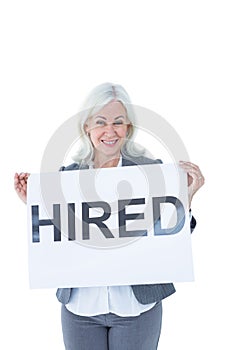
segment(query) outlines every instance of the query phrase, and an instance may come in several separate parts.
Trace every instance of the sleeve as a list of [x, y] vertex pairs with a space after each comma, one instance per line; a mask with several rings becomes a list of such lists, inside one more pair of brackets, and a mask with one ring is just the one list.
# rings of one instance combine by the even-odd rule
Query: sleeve
[[192, 214], [191, 209], [189, 210], [190, 220], [190, 227], [191, 233], [192, 233], [196, 226], [196, 220]]

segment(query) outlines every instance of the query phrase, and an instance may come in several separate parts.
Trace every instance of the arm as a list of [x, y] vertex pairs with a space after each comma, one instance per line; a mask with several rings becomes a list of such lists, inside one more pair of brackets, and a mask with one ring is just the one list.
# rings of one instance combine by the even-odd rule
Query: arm
[[19, 173], [21, 174], [15, 173], [14, 180], [14, 187], [17, 194], [22, 201], [26, 204], [27, 200], [27, 182], [28, 178], [30, 175], [30, 173]]
[[[191, 204], [194, 194], [204, 185], [205, 179], [200, 170], [198, 166], [190, 162], [188, 162], [180, 161], [180, 165], [183, 170], [187, 173], [188, 179], [188, 188], [189, 206], [191, 209]], [[190, 224], [191, 234], [194, 229], [196, 225], [196, 221], [194, 217], [192, 215], [191, 217]], [[191, 214], [191, 210], [190, 208], [190, 212]]]
[[198, 166], [190, 162], [188, 162], [180, 161], [180, 167], [187, 173], [188, 177], [188, 192], [189, 202], [189, 206], [191, 209], [191, 204], [193, 197], [198, 190], [204, 185], [205, 179], [200, 170]]

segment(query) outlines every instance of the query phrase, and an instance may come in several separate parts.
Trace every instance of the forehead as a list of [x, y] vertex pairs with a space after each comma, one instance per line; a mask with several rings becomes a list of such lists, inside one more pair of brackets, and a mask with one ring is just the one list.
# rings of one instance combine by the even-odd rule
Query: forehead
[[117, 101], [112, 101], [106, 105], [93, 115], [93, 117], [102, 116], [106, 118], [114, 118], [120, 116], [126, 117], [127, 115], [126, 109], [125, 108], [121, 102]]

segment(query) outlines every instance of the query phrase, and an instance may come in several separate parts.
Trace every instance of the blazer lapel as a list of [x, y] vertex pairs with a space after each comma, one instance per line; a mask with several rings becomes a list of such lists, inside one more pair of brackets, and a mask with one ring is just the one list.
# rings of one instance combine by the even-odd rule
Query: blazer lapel
[[132, 160], [131, 160], [127, 158], [122, 157], [122, 166], [128, 166], [137, 165], [137, 163]]

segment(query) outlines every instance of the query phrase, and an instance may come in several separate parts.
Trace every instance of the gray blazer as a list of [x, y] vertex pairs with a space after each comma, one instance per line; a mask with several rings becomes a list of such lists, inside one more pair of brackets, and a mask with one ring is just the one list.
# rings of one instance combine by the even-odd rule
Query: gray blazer
[[[175, 289], [173, 283], [164, 283], [162, 284], [135, 285], [131, 286], [134, 294], [137, 300], [142, 304], [147, 304], [155, 302], [158, 302], [174, 293], [175, 293]], [[135, 158], [129, 157], [125, 158], [124, 156], [122, 159], [122, 166], [142, 165], [147, 164], [162, 164], [162, 161], [158, 159], [154, 160], [142, 156]], [[59, 301], [63, 304], [68, 304], [70, 297], [72, 288], [58, 288], [56, 295]], [[84, 169], [88, 169], [88, 165], [83, 162], [80, 164], [74, 163], [66, 167], [61, 167], [60, 170], [63, 171]], [[191, 231], [195, 228], [196, 222], [192, 216], [191, 223]]]

